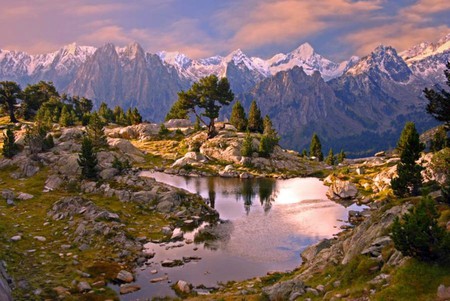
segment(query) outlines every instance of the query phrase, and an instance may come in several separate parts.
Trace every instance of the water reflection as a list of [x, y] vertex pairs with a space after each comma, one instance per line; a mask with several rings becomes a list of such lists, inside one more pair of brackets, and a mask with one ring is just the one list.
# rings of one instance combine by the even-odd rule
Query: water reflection
[[[208, 178], [186, 178], [159, 173], [143, 172], [143, 175], [153, 177], [160, 181], [201, 195], [219, 212], [221, 219], [230, 221], [214, 225], [204, 225], [194, 231], [184, 232], [184, 238], [195, 242], [178, 248], [171, 248], [166, 244], [149, 244], [149, 248], [156, 252], [156, 254], [147, 270], [140, 271], [136, 281], [142, 286], [142, 290], [132, 294], [122, 296], [121, 299], [127, 301], [158, 296], [175, 296], [168, 282], [149, 284], [150, 279], [155, 277], [149, 270], [157, 270], [157, 276], [167, 275], [172, 283], [181, 279], [196, 285], [214, 286], [219, 281], [240, 280], [263, 275], [272, 270], [291, 270], [299, 265], [301, 260], [299, 255], [302, 250], [323, 238], [329, 238], [339, 231], [340, 221], [347, 218], [349, 209], [358, 210], [355, 206], [346, 208], [327, 199], [325, 195], [327, 188], [318, 179], [310, 178], [284, 180], [264, 179], [236, 179], [212, 177]], [[188, 263], [181, 267], [169, 268], [161, 267], [160, 262], [167, 259], [176, 260], [184, 256], [200, 256], [201, 261]], [[201, 242], [201, 229], [205, 229], [221, 239], [210, 242]], [[178, 244], [178, 241], [168, 245]]]

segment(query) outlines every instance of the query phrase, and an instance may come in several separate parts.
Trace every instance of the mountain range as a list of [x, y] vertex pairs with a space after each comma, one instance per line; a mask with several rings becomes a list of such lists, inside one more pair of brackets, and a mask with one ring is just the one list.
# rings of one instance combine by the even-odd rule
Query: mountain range
[[[281, 142], [283, 146], [300, 150], [308, 144], [313, 132], [317, 132], [326, 148], [343, 149], [360, 155], [393, 146], [405, 122], [409, 120], [415, 121], [420, 131], [437, 124], [425, 112], [426, 101], [422, 92], [425, 87], [444, 87], [445, 79], [443, 72], [446, 62], [450, 60], [450, 33], [435, 43], [424, 42], [398, 54], [393, 47], [379, 46], [364, 58], [352, 57], [342, 62], [334, 62], [318, 54], [309, 43], [304, 43], [288, 54], [280, 53], [268, 59], [248, 56], [239, 49], [226, 56], [215, 56], [203, 59], [192, 59], [181, 53], [161, 51], [155, 54], [147, 52], [136, 42], [122, 48], [107, 44], [98, 48], [70, 44], [52, 53], [33, 55], [18, 51], [0, 50], [0, 80], [15, 80], [23, 86], [43, 80], [53, 82], [59, 91], [92, 99], [97, 107], [102, 100], [111, 106], [120, 105], [125, 108], [137, 106], [146, 120], [161, 121], [177, 97], [177, 92], [188, 89], [192, 83], [205, 76], [212, 74], [227, 77], [237, 98], [241, 100], [247, 109], [252, 100], [256, 100], [263, 114], [269, 114], [282, 137]], [[229, 117], [230, 107], [222, 112], [222, 117]]]

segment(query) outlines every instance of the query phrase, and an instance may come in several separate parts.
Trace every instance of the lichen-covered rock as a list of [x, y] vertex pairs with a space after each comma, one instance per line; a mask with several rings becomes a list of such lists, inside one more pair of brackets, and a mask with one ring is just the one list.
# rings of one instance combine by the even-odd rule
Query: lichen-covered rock
[[349, 181], [344, 181], [339, 179], [335, 179], [332, 183], [327, 192], [327, 196], [332, 199], [351, 199], [355, 198], [358, 192], [358, 191], [355, 185]]
[[290, 280], [279, 282], [271, 286], [264, 288], [263, 291], [268, 296], [269, 300], [273, 301], [278, 300], [287, 300], [292, 301], [303, 295], [305, 292], [305, 287], [304, 282], [296, 278]]

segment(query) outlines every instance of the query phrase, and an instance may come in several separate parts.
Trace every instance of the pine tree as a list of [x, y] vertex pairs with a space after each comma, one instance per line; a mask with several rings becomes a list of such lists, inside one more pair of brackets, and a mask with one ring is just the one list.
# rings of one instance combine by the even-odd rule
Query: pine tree
[[67, 106], [64, 106], [61, 112], [61, 117], [60, 115], [59, 123], [61, 126], [66, 127], [74, 124], [73, 123], [71, 120], [71, 117], [69, 112], [67, 108]]
[[422, 199], [418, 205], [410, 210], [410, 212], [404, 215], [401, 220], [397, 217], [394, 222], [392, 228], [392, 237], [396, 249], [400, 251], [404, 256], [411, 256], [426, 261], [449, 258], [450, 254], [448, 251], [450, 247], [450, 233], [446, 233], [445, 229], [439, 226], [437, 221], [439, 214], [436, 209], [434, 201], [429, 196]]
[[266, 115], [263, 122], [264, 127], [263, 134], [261, 138], [259, 152], [261, 156], [266, 157], [271, 156], [269, 155], [273, 153], [274, 147], [278, 144], [279, 140], [278, 134], [273, 127], [272, 123], [269, 116], [267, 115]]
[[328, 155], [325, 160], [325, 163], [329, 165], [334, 165], [335, 163], [335, 159], [334, 154], [332, 148], [330, 148]]
[[18, 151], [18, 146], [15, 142], [15, 136], [13, 131], [9, 127], [4, 134], [2, 153], [4, 157], [8, 158], [12, 158]]
[[245, 136], [243, 142], [241, 149], [241, 155], [245, 157], [251, 157], [253, 153], [253, 139], [249, 131], [247, 131]]
[[256, 101], [252, 101], [251, 105], [250, 106], [248, 117], [248, 130], [251, 132], [257, 132], [262, 133], [264, 129], [262, 115], [261, 117], [261, 112], [256, 103]]
[[245, 131], [247, 127], [247, 120], [246, 115], [244, 109], [242, 105], [238, 100], [234, 105], [232, 109], [231, 117], [230, 118], [230, 123], [234, 126], [235, 126], [238, 131]]
[[130, 121], [132, 125], [136, 125], [142, 123], [142, 117], [137, 108], [135, 107], [131, 112]]
[[301, 153], [302, 157], [308, 157], [308, 154], [306, 149], [303, 149], [302, 154]]
[[346, 155], [344, 151], [342, 149], [339, 154], [337, 156], [337, 163], [343, 163], [346, 157]]
[[95, 112], [90, 116], [89, 121], [89, 123], [86, 128], [87, 134], [87, 135], [92, 142], [93, 146], [97, 148], [103, 147], [107, 146], [107, 140], [106, 136], [104, 132], [104, 124], [99, 115]]
[[[436, 91], [432, 89], [427, 89], [427, 87], [424, 91], [426, 97], [429, 101], [426, 108], [427, 112], [433, 116], [436, 120], [443, 122], [446, 129], [448, 132], [450, 129], [450, 92], [443, 89], [440, 91]], [[450, 88], [450, 62], [447, 62], [446, 67], [448, 68], [444, 72], [447, 80], [447, 84]]]
[[10, 81], [1, 81], [0, 84], [0, 104], [6, 108], [9, 112], [10, 120], [10, 122], [14, 123], [18, 122], [18, 121], [15, 116], [15, 104], [17, 103], [17, 99], [20, 98], [21, 92], [22, 92], [20, 87], [16, 82]]
[[413, 122], [407, 122], [400, 137], [397, 148], [400, 152], [400, 161], [397, 167], [397, 171], [398, 177], [391, 180], [391, 185], [395, 195], [401, 197], [418, 195], [422, 182], [421, 170], [424, 169], [415, 162], [420, 158], [420, 153], [424, 150], [424, 145], [420, 142], [418, 133]]
[[87, 179], [96, 179], [98, 175], [97, 167], [98, 161], [96, 153], [93, 142], [87, 137], [84, 137], [82, 143], [81, 147], [81, 151], [79, 154], [79, 158], [77, 161], [81, 169], [81, 174], [82, 178]]
[[102, 102], [98, 110], [98, 115], [101, 119], [104, 125], [108, 125], [107, 124], [115, 121], [114, 119], [114, 115], [113, 111], [109, 108], [105, 102]]
[[310, 156], [314, 156], [314, 157], [318, 158], [319, 161], [323, 161], [323, 156], [321, 143], [319, 138], [316, 133], [314, 133], [311, 141], [310, 148]]

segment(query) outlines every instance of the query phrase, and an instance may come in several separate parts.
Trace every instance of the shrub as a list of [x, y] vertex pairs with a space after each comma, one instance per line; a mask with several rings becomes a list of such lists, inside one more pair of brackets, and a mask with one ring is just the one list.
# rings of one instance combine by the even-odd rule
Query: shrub
[[112, 167], [118, 170], [121, 175], [123, 172], [128, 170], [132, 168], [132, 166], [128, 159], [126, 159], [123, 161], [122, 161], [116, 156], [114, 156], [114, 159], [112, 163]]
[[2, 152], [3, 156], [7, 158], [11, 158], [16, 154], [18, 153], [18, 146], [15, 142], [15, 136], [13, 131], [9, 128], [8, 128], [4, 134], [3, 145]]
[[450, 241], [450, 235], [442, 228], [438, 226], [437, 219], [439, 215], [435, 207], [434, 201], [429, 197], [424, 197], [417, 206], [411, 209], [409, 213], [405, 214], [401, 220], [397, 217], [392, 227], [392, 237], [396, 249], [406, 256], [411, 256], [423, 261], [429, 261], [443, 259], [448, 259], [449, 255]]

